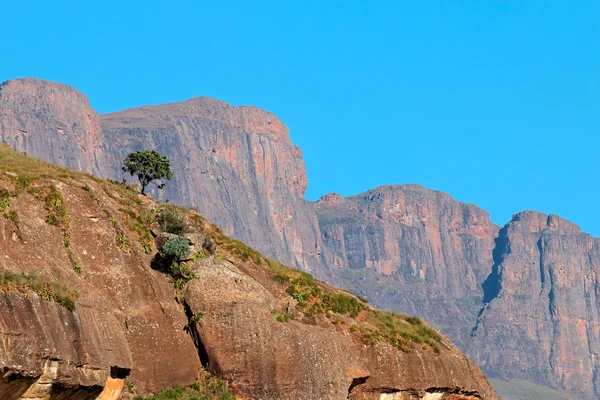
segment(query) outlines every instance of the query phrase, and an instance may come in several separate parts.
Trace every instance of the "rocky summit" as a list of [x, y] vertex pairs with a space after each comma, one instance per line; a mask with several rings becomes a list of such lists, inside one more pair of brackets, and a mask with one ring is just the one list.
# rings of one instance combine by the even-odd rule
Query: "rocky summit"
[[[375, 306], [399, 312], [419, 315], [450, 338], [502, 388], [525, 390], [532, 399], [535, 393], [561, 392], [559, 398], [598, 399], [600, 368], [597, 361], [598, 303], [595, 289], [598, 284], [597, 241], [560, 217], [530, 212], [519, 213], [503, 228], [491, 222], [487, 212], [474, 205], [458, 202], [446, 194], [414, 185], [383, 186], [346, 199], [332, 192], [314, 203], [303, 199], [307, 183], [301, 151], [290, 141], [286, 126], [272, 114], [253, 107], [234, 107], [217, 100], [198, 98], [178, 103], [131, 109], [105, 115], [94, 113], [84, 95], [65, 85], [31, 79], [4, 82], [0, 87], [0, 133], [2, 140], [14, 149], [59, 165], [119, 181], [124, 177], [119, 165], [129, 152], [140, 149], [154, 149], [171, 158], [175, 175], [164, 192], [153, 190], [154, 197], [198, 210], [225, 233], [252, 246], [268, 257], [368, 298]], [[520, 398], [522, 391], [509, 390], [503, 398]]]

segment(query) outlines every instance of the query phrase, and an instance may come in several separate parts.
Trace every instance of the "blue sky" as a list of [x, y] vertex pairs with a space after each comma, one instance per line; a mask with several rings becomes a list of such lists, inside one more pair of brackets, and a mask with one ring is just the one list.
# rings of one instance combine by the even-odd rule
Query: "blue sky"
[[303, 149], [309, 177], [308, 199], [315, 199], [331, 190], [349, 196], [383, 184], [417, 183], [486, 208], [495, 222], [503, 225], [514, 213], [528, 208], [561, 215], [581, 225], [584, 230], [600, 236], [599, 186], [600, 118], [600, 1], [527, 0], [417, 1], [107, 1], [99, 2], [27, 0], [4, 3], [0, 42], [0, 81], [26, 76], [65, 82], [86, 93], [99, 112], [181, 100], [200, 95], [211, 96], [236, 105], [254, 105], [276, 113], [290, 128], [293, 141]]

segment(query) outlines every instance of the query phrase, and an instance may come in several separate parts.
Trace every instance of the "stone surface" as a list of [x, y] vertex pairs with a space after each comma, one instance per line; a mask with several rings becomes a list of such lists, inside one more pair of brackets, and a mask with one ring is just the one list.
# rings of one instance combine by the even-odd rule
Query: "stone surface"
[[[21, 151], [52, 162], [119, 180], [123, 177], [119, 165], [128, 152], [144, 148], [156, 149], [171, 158], [175, 176], [164, 193], [153, 192], [154, 196], [197, 208], [230, 235], [247, 243], [272, 258], [362, 294], [381, 307], [424, 316], [426, 320], [443, 330], [492, 376], [524, 379], [567, 390], [578, 396], [598, 395], [598, 368], [597, 353], [596, 240], [580, 233], [577, 227], [559, 217], [522, 212], [503, 230], [491, 223], [485, 210], [453, 200], [447, 195], [412, 185], [381, 187], [347, 199], [333, 193], [312, 204], [302, 199], [307, 182], [300, 150], [290, 142], [288, 130], [273, 114], [250, 107], [234, 107], [216, 100], [197, 98], [179, 103], [133, 109], [98, 117], [90, 108], [84, 95], [67, 86], [31, 79], [6, 82], [0, 86], [0, 133], [2, 140]], [[505, 282], [499, 294], [494, 292], [492, 275]], [[4, 236], [14, 243], [19, 235], [7, 231]], [[508, 332], [518, 338], [507, 347]], [[530, 318], [541, 318], [534, 324]]]
[[57, 83], [33, 79], [20, 79], [5, 82], [0, 85], [0, 139], [17, 150], [31, 155], [35, 157], [80, 171], [91, 173], [97, 169], [96, 157], [101, 156], [101, 132], [98, 113], [91, 108], [85, 95], [71, 87]]
[[306, 317], [278, 323], [271, 310], [289, 305], [290, 298], [272, 278], [266, 276], [263, 268], [250, 264], [238, 267], [230, 262], [212, 258], [196, 263], [191, 270], [197, 278], [188, 284], [185, 294], [185, 300], [192, 314], [203, 313], [195, 326], [207, 364], [219, 375], [231, 382], [233, 387], [245, 398], [269, 400], [368, 399], [379, 399], [382, 394], [392, 391], [412, 393], [427, 397], [427, 392], [435, 389], [441, 393], [455, 393], [456, 399], [497, 398], [483, 374], [445, 338], [439, 356], [420, 348], [407, 354], [384, 342], [366, 347], [357, 336], [333, 324], [327, 318], [317, 316], [318, 322]]
[[96, 172], [101, 176], [121, 179], [124, 175], [120, 168], [123, 159], [128, 153], [142, 148], [157, 150], [171, 160], [174, 177], [167, 185], [164, 192], [152, 191], [156, 198], [165, 199], [196, 208], [228, 234], [289, 265], [314, 273], [323, 279], [328, 271], [320, 266], [318, 256], [319, 237], [316, 217], [303, 197], [307, 184], [302, 152], [290, 141], [288, 129], [275, 115], [252, 107], [233, 107], [223, 102], [203, 97], [199, 97], [184, 102], [132, 109], [101, 116], [103, 157]]
[[[107, 195], [96, 181], [86, 180], [89, 190], [55, 181], [39, 182], [45, 186], [54, 184], [64, 199], [69, 217], [69, 250], [82, 270], [81, 275], [75, 272], [65, 247], [62, 229], [46, 223], [44, 201], [24, 191], [17, 197], [11, 197], [10, 208], [19, 214], [18, 240], [12, 241], [15, 225], [6, 218], [0, 217], [0, 268], [15, 273], [33, 273], [48, 281], [58, 281], [80, 292], [75, 311], [71, 312], [58, 305], [31, 294], [27, 297], [17, 292], [0, 296], [0, 336], [4, 340], [0, 352], [0, 365], [6, 378], [0, 381], [0, 399], [17, 399], [43, 374], [45, 362], [50, 359], [58, 364], [57, 376], [53, 381], [54, 389], [69, 392], [70, 399], [96, 398], [111, 375], [111, 366], [125, 371], [141, 391], [162, 390], [174, 384], [188, 384], [194, 382], [201, 366], [193, 344], [184, 329], [188, 321], [174, 298], [172, 285], [163, 274], [150, 268], [152, 256], [147, 254], [121, 219], [121, 204]], [[117, 246], [116, 237], [122, 234], [132, 246], [125, 251]], [[102, 208], [112, 215], [118, 228], [103, 213]], [[13, 190], [9, 183], [0, 181], [1, 185]], [[94, 223], [89, 216], [102, 216]], [[95, 194], [96, 200], [91, 199], [90, 193]]]
[[581, 399], [597, 399], [600, 395], [600, 302], [599, 298], [600, 240], [580, 232], [579, 227], [557, 216], [528, 211], [516, 215], [501, 231], [496, 250], [494, 269], [486, 285], [486, 302], [467, 348], [470, 356], [479, 362], [483, 369], [498, 377], [527, 379], [553, 387], [566, 389]]
[[359, 195], [343, 199], [336, 195], [327, 195], [314, 204], [318, 218], [323, 244], [323, 257], [326, 265], [335, 270], [344, 286], [362, 294], [384, 308], [420, 315], [439, 326], [459, 344], [470, 334], [482, 299], [481, 285], [489, 274], [497, 226], [490, 222], [487, 212], [473, 205], [458, 202], [446, 194], [426, 189], [416, 185], [397, 185], [380, 187]]

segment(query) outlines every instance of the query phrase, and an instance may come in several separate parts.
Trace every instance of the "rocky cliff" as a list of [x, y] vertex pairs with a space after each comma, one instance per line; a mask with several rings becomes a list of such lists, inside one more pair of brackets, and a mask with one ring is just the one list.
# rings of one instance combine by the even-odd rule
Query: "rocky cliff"
[[[0, 334], [2, 338], [0, 394], [1, 399], [114, 399], [159, 391], [174, 385], [192, 385], [204, 366], [224, 380], [239, 399], [460, 399], [469, 400], [498, 398], [480, 370], [447, 339], [415, 317], [380, 312], [353, 295], [314, 280], [311, 276], [266, 259], [240, 242], [231, 239], [197, 213], [160, 204], [125, 187], [34, 160], [0, 144]], [[173, 259], [167, 249], [169, 240], [185, 241], [187, 250]], [[176, 225], [179, 232], [165, 230]]]
[[226, 232], [285, 263], [314, 273], [324, 279], [327, 272], [318, 263], [319, 239], [316, 218], [303, 198], [307, 183], [302, 153], [289, 139], [289, 131], [276, 116], [253, 107], [233, 107], [223, 102], [207, 98], [196, 98], [180, 103], [134, 109], [101, 116], [104, 155], [99, 175], [110, 177], [122, 177], [120, 166], [124, 157], [132, 151], [144, 148], [155, 149], [173, 160], [174, 177], [164, 193], [155, 193], [160, 197], [199, 209]]
[[[595, 314], [565, 308], [583, 307], [594, 311], [598, 301], [591, 296], [596, 280], [593, 274], [595, 239], [574, 233], [538, 245], [537, 232], [557, 232], [543, 224], [529, 225], [533, 239], [506, 247], [508, 227], [501, 229], [490, 222], [487, 213], [475, 206], [457, 201], [444, 194], [413, 185], [382, 187], [345, 199], [333, 193], [315, 203], [303, 200], [306, 178], [300, 151], [290, 142], [287, 128], [272, 114], [250, 107], [235, 107], [203, 97], [179, 103], [139, 108], [96, 117], [83, 95], [66, 86], [35, 80], [20, 80], [2, 84], [0, 92], [0, 134], [5, 142], [20, 150], [61, 165], [119, 180], [123, 177], [119, 166], [126, 153], [142, 148], [156, 149], [172, 159], [175, 179], [168, 183], [166, 193], [155, 195], [198, 209], [228, 234], [249, 243], [270, 257], [366, 296], [379, 307], [420, 315], [446, 333], [492, 376], [523, 379], [571, 391], [578, 396], [597, 394], [593, 382], [598, 373], [594, 340], [581, 335], [543, 333], [556, 329], [554, 321], [539, 329], [540, 338], [530, 339], [532, 327], [527, 328], [528, 341], [515, 341], [511, 350], [496, 343], [500, 324], [531, 317], [549, 318], [550, 307], [526, 293], [527, 285], [523, 284], [507, 311], [501, 300], [508, 297], [507, 287], [497, 284], [506, 278], [501, 260], [511, 260], [514, 276], [530, 272], [537, 251], [552, 257], [572, 257], [568, 276], [585, 283], [585, 291], [571, 290], [560, 311], [570, 323], [585, 315], [585, 325], [595, 320]], [[550, 272], [540, 285], [555, 295], [560, 289], [550, 290]], [[592, 372], [581, 375], [581, 370], [589, 367]], [[570, 225], [564, 221], [556, 226], [565, 227]], [[525, 318], [523, 308], [532, 314]]]
[[416, 312], [438, 325], [459, 344], [470, 335], [483, 295], [481, 285], [488, 276], [494, 239], [498, 228], [490, 221], [487, 213], [475, 206], [457, 202], [446, 194], [426, 189], [416, 185], [379, 187], [360, 195], [344, 198], [334, 194], [326, 195], [315, 205], [322, 237], [326, 264], [334, 268], [343, 281], [344, 286], [360, 292], [381, 306], [405, 312]]
[[35, 79], [18, 79], [0, 84], [0, 139], [19, 151], [23, 152], [53, 163], [89, 173], [97, 170], [96, 158], [102, 154], [100, 124], [97, 112], [92, 109], [86, 96], [80, 92], [66, 85]]
[[485, 284], [485, 301], [467, 349], [469, 354], [484, 370], [502, 378], [518, 377], [565, 389], [581, 398], [592, 399], [600, 397], [600, 372], [598, 356], [600, 352], [600, 291], [600, 240], [580, 232], [579, 227], [557, 216], [528, 211], [516, 215], [500, 232], [494, 256], [493, 270]]

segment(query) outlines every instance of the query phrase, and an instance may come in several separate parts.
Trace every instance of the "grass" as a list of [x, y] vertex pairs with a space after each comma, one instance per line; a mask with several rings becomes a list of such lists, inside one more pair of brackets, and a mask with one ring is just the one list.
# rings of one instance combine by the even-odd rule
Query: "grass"
[[[216, 255], [220, 259], [235, 258], [266, 267], [275, 281], [284, 286], [287, 293], [297, 301], [297, 310], [308, 315], [323, 314], [335, 325], [344, 325], [360, 336], [364, 343], [388, 342], [403, 351], [412, 351], [417, 345], [438, 354], [441, 336], [416, 317], [379, 311], [369, 306], [364, 299], [339, 290], [330, 289], [318, 282], [309, 274], [286, 267], [263, 256], [257, 251], [237, 240], [228, 237], [213, 224], [209, 223], [200, 215], [171, 205], [163, 205], [158, 214], [145, 208], [143, 197], [121, 184], [105, 181], [24, 156], [2, 144], [0, 148], [0, 174], [7, 171], [18, 175], [1, 178], [13, 181], [18, 189], [11, 195], [18, 196], [18, 191], [26, 189], [39, 199], [43, 199], [48, 212], [47, 221], [63, 228], [65, 240], [64, 245], [71, 258], [70, 242], [68, 236], [68, 219], [64, 200], [55, 186], [28, 188], [36, 179], [47, 178], [63, 181], [70, 179], [86, 177], [100, 183], [101, 189], [112, 199], [120, 204], [122, 217], [129, 230], [137, 235], [146, 253], [151, 251], [152, 237], [148, 227], [157, 220], [165, 231], [177, 234], [186, 233], [190, 228], [190, 221], [209, 234], [222, 251]], [[65, 292], [49, 290], [54, 286], [25, 277], [17, 279], [8, 280], [7, 288], [28, 287], [50, 300], [74, 306], [71, 296], [59, 294]], [[181, 292], [187, 282], [194, 277], [182, 263], [171, 263], [170, 270], [177, 296], [181, 298]], [[117, 231], [116, 242], [122, 250], [127, 251], [131, 244], [115, 217], [101, 207]], [[0, 190], [0, 208], [7, 209], [10, 205], [11, 194], [6, 190]], [[290, 317], [288, 313], [275, 311], [274, 316], [279, 322], [287, 322]], [[182, 398], [194, 399], [193, 388], [183, 388]], [[82, 188], [89, 192], [92, 199], [99, 201], [88, 184]], [[207, 254], [202, 251], [195, 255], [195, 261], [205, 258]], [[72, 260], [74, 269], [80, 274], [81, 267]]]
[[[377, 342], [388, 342], [404, 352], [411, 352], [417, 345], [439, 355], [439, 348], [438, 344], [442, 339], [441, 335], [429, 327], [418, 317], [380, 311], [370, 307], [358, 297], [342, 292], [333, 293], [323, 289], [311, 275], [304, 272], [291, 269], [271, 260], [267, 260], [268, 266], [274, 280], [279, 283], [287, 286], [286, 291], [291, 297], [297, 300], [297, 310], [309, 315], [324, 314], [335, 324], [345, 324], [349, 322], [337, 316], [350, 317], [355, 321], [350, 327], [351, 332], [358, 332], [364, 344], [373, 344]], [[287, 322], [286, 315], [275, 310], [274, 314], [276, 319], [281, 322]]]
[[180, 386], [168, 389], [153, 396], [147, 397], [139, 396], [135, 397], [135, 400], [235, 400], [236, 398], [230, 391], [226, 383], [225, 382], [207, 374], [205, 377], [188, 387]]
[[42, 280], [39, 276], [31, 274], [16, 274], [5, 271], [0, 271], [0, 291], [7, 293], [16, 290], [22, 293], [27, 294], [30, 290], [37, 294], [45, 300], [54, 302], [62, 306], [71, 311], [75, 310], [75, 301], [78, 295], [76, 291], [71, 290], [65, 285], [54, 282], [49, 282]]
[[220, 229], [213, 225], [212, 224], [213, 229], [212, 236], [216, 243], [218, 245], [223, 249], [245, 261], [251, 261], [258, 265], [259, 265], [266, 261], [266, 258], [262, 256], [259, 252], [248, 246], [242, 242], [224, 235]]
[[[3, 176], [2, 179], [8, 180], [12, 181], [17, 189], [17, 194], [28, 188], [32, 182], [40, 179], [47, 178], [60, 180], [63, 179], [74, 179], [78, 177], [86, 175], [33, 158], [25, 156], [18, 152], [14, 151], [11, 147], [4, 143], [0, 143], [0, 172]], [[5, 175], [6, 171], [17, 175], [15, 176]]]

